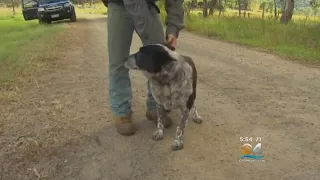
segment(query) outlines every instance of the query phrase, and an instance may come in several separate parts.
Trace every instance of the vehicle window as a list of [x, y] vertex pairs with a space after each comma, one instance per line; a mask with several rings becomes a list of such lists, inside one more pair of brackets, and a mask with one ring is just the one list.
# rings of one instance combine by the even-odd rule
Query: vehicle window
[[22, 1], [23, 3], [23, 7], [26, 8], [37, 7], [37, 3], [38, 5], [37, 1], [33, 0], [24, 0]]
[[62, 0], [40, 0], [41, 1], [38, 3], [43, 4], [52, 3], [59, 2]]

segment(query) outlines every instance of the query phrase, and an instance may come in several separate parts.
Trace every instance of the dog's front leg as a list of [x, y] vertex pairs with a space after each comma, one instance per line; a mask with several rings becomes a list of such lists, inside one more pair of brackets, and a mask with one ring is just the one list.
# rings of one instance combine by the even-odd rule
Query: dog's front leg
[[179, 150], [183, 148], [184, 132], [188, 119], [190, 113], [190, 109], [186, 108], [188, 107], [184, 107], [182, 108], [181, 109], [181, 120], [179, 126], [177, 128], [175, 138], [173, 142], [172, 149], [175, 150]]
[[163, 135], [164, 123], [165, 110], [163, 107], [164, 106], [157, 105], [157, 129], [154, 133], [152, 137], [152, 139], [156, 141], [159, 140], [163, 139]]

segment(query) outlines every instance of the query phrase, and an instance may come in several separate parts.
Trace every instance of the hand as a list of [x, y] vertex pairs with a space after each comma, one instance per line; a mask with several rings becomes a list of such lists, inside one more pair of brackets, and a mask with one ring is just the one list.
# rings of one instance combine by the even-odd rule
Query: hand
[[169, 45], [170, 44], [172, 47], [176, 48], [177, 43], [177, 39], [175, 35], [171, 34], [170, 33], [167, 37], [167, 41]]

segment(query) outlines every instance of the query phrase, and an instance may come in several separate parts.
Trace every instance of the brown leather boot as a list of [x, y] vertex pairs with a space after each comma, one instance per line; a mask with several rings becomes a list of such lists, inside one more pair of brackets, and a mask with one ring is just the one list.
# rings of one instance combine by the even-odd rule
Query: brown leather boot
[[127, 136], [133, 135], [136, 131], [136, 129], [134, 125], [133, 124], [131, 117], [132, 113], [131, 112], [128, 116], [116, 117], [114, 117], [115, 121], [115, 126], [117, 130], [118, 133], [122, 135]]
[[[152, 111], [147, 111], [146, 114], [147, 119], [153, 121], [157, 124], [157, 113]], [[164, 120], [164, 127], [167, 128], [171, 126], [172, 125], [172, 121], [170, 117], [168, 115]], [[171, 111], [166, 111], [169, 112]]]

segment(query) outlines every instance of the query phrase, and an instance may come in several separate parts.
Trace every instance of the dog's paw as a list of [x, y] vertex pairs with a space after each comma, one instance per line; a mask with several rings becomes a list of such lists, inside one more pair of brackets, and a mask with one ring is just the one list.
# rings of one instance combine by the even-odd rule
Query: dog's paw
[[202, 124], [203, 122], [203, 118], [199, 116], [200, 117], [195, 117], [191, 120], [194, 120], [192, 121], [198, 124]]
[[183, 146], [183, 140], [174, 140], [172, 146], [172, 150], [176, 151], [179, 150], [183, 149], [184, 144]]
[[163, 131], [162, 130], [159, 130], [155, 131], [152, 137], [153, 140], [157, 141], [163, 139]]

